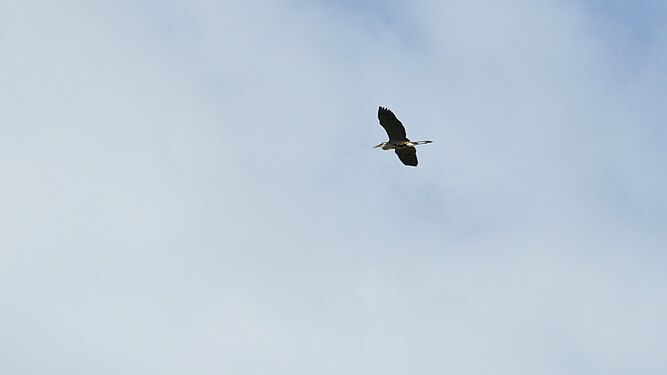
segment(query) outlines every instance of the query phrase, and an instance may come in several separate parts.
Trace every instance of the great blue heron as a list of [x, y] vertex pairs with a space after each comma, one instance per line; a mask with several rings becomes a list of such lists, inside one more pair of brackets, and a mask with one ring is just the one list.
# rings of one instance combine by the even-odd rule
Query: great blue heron
[[407, 166], [417, 166], [418, 162], [416, 154], [416, 150], [414, 146], [424, 144], [433, 143], [429, 140], [421, 141], [410, 141], [406, 136], [406, 132], [404, 127], [391, 110], [380, 106], [378, 112], [379, 121], [381, 125], [387, 133], [389, 138], [389, 142], [384, 142], [378, 145], [374, 146], [374, 148], [381, 148], [384, 150], [394, 149], [402, 163]]

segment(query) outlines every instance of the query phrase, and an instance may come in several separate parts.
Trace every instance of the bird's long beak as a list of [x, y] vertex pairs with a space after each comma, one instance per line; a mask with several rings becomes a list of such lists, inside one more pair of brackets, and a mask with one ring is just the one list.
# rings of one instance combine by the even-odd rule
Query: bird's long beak
[[379, 148], [383, 146], [382, 142], [381, 144], [379, 144], [373, 147], [375, 150], [375, 148]]

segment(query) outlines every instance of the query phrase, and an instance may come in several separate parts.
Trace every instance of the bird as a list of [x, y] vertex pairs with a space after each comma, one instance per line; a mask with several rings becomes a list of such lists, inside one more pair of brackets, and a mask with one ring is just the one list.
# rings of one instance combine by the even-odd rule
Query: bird
[[418, 163], [415, 146], [418, 145], [433, 143], [431, 140], [416, 141], [410, 141], [406, 136], [405, 128], [392, 111], [387, 108], [380, 106], [378, 110], [378, 117], [380, 125], [384, 128], [390, 140], [379, 144], [373, 148], [382, 148], [382, 150], [387, 150], [394, 149], [400, 160], [404, 165], [416, 167]]

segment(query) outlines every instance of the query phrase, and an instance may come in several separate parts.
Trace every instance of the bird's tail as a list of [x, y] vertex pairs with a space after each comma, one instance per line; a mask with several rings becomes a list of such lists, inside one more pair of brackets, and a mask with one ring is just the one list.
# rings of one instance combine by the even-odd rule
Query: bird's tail
[[429, 140], [424, 140], [422, 141], [414, 141], [415, 145], [419, 145], [433, 143], [433, 141]]

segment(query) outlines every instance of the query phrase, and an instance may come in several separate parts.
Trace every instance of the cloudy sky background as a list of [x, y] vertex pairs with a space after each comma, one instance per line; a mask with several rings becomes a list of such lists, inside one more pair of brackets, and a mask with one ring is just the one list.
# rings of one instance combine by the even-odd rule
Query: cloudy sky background
[[[246, 1], [1, 1], [0, 10], [0, 373], [7, 374], [659, 374], [667, 373], [667, 126], [667, 3], [658, 0], [560, 1], [553, 0], [349, 1], [250, 0]], [[378, 105], [390, 107], [406, 125], [410, 138], [436, 141], [419, 149], [419, 168], [404, 167], [393, 153], [370, 149], [386, 137], [376, 118]]]

